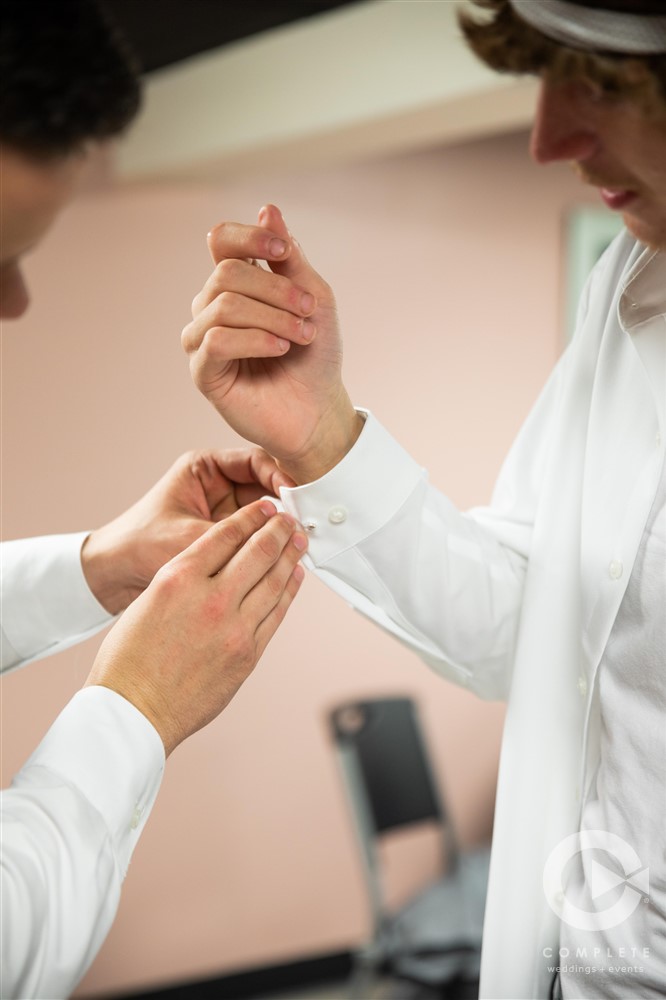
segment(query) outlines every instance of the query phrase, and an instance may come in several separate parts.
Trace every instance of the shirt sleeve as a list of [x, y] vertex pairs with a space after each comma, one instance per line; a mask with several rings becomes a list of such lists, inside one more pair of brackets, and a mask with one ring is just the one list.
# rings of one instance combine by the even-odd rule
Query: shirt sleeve
[[117, 909], [121, 885], [133, 851], [157, 796], [164, 767], [164, 747], [155, 729], [132, 704], [113, 691], [93, 685], [75, 694], [8, 789], [1, 793], [2, 848], [0, 866], [0, 931], [2, 958], [0, 996], [4, 998], [48, 997], [54, 999], [69, 996], [91, 963], [108, 932]]
[[494, 507], [462, 513], [428, 482], [427, 475], [367, 410], [364, 429], [354, 447], [336, 467], [315, 483], [280, 491], [284, 508], [300, 520], [310, 535], [307, 563], [320, 579], [357, 609], [417, 652], [419, 656], [447, 678], [488, 698], [506, 698], [511, 678], [533, 522], [539, 463], [533, 451], [548, 419], [545, 403], [523, 431], [519, 457], [513, 453], [497, 488]]
[[4, 542], [0, 545], [1, 625], [0, 669], [4, 671], [17, 668], [31, 661], [60, 651], [91, 636], [113, 620], [92, 594], [86, 582], [81, 563], [80, 551], [87, 532], [72, 534], [56, 535]]

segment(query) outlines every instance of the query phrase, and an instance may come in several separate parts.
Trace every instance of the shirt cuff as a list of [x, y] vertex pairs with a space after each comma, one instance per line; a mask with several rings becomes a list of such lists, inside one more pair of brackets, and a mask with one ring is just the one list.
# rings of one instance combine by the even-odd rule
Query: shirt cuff
[[165, 764], [164, 746], [155, 728], [137, 708], [116, 692], [100, 686], [90, 686], [79, 691], [60, 714], [38, 747], [14, 780], [14, 788], [38, 786], [44, 769], [78, 791], [100, 814], [109, 833], [122, 874], [126, 872], [132, 853], [152, 808], [160, 786]]
[[285, 510], [300, 521], [309, 536], [308, 554], [315, 566], [319, 566], [344, 551], [355, 546], [385, 525], [396, 513], [427, 474], [367, 410], [358, 409], [365, 418], [365, 425], [355, 444], [339, 464], [314, 483], [292, 488], [281, 488], [280, 494]]
[[3, 632], [12, 648], [24, 660], [67, 640], [84, 637], [111, 622], [113, 618], [96, 599], [87, 584], [81, 563], [81, 547], [89, 532], [55, 535], [4, 542], [1, 547]]

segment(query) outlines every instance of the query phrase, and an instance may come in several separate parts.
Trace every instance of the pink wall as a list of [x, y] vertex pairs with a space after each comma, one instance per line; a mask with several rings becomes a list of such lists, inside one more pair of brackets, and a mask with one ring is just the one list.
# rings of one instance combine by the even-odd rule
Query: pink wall
[[[585, 197], [565, 168], [539, 172], [528, 163], [524, 135], [339, 170], [276, 178], [270, 175], [221, 187], [154, 187], [86, 196], [68, 211], [28, 266], [35, 302], [26, 319], [5, 329], [3, 345], [3, 528], [6, 537], [72, 530], [104, 522], [146, 489], [180, 452], [191, 447], [224, 446], [236, 440], [192, 387], [178, 338], [192, 299], [209, 270], [204, 234], [220, 218], [252, 219], [263, 201], [277, 201], [311, 259], [337, 290], [346, 338], [346, 377], [354, 400], [372, 408], [430, 471], [432, 479], [463, 506], [486, 501], [502, 457], [559, 352], [561, 223], [564, 207]], [[419, 699], [438, 768], [464, 843], [481, 841], [489, 831], [502, 711], [440, 681], [411, 654], [356, 615], [317, 582], [310, 580], [256, 672], [221, 718], [178, 750], [170, 761], [160, 798], [130, 869], [117, 922], [79, 992], [93, 994], [209, 975], [346, 947], [361, 938], [368, 925], [357, 853], [322, 718], [327, 706], [350, 695], [409, 691]], [[3, 708], [3, 783], [20, 766], [58, 711], [85, 678], [97, 648], [96, 640], [5, 679]], [[427, 866], [425, 841], [416, 856], [401, 844], [395, 876], [419, 876]]]

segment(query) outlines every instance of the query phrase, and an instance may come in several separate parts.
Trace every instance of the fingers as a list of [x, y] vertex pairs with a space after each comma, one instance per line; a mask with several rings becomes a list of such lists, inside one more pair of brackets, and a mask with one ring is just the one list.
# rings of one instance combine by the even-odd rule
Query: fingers
[[[267, 578], [266, 588], [276, 600], [283, 587], [282, 574], [287, 565], [290, 573], [307, 548], [307, 539], [290, 516], [277, 513], [274, 504], [266, 500], [261, 500], [244, 507], [211, 527], [178, 558], [195, 566], [197, 575], [207, 575], [222, 589], [227, 591], [232, 587], [236, 596], [233, 604], [239, 608], [253, 589]], [[275, 602], [264, 597], [266, 614]], [[275, 572], [275, 566], [284, 556], [283, 567]]]
[[203, 346], [206, 363], [214, 362], [215, 367], [237, 358], [278, 357], [288, 351], [290, 343], [309, 344], [316, 336], [316, 326], [309, 317], [316, 306], [316, 299], [286, 278], [252, 266], [243, 261], [227, 260], [217, 268], [193, 303], [193, 320], [182, 331], [181, 339], [184, 350], [191, 356]]
[[[294, 567], [307, 548], [307, 540], [302, 530], [297, 528], [296, 522], [289, 515], [279, 514], [272, 518], [248, 540], [247, 544], [231, 559], [223, 571], [217, 577], [221, 587], [227, 588], [231, 582], [239, 595], [239, 605], [243, 606], [252, 590], [260, 584], [272, 592], [273, 599], [281, 589], [279, 585], [280, 575], [273, 570], [283, 557]], [[247, 609], [255, 607], [251, 601]]]
[[[259, 226], [247, 226], [236, 223], [222, 223], [209, 233], [208, 242], [217, 267], [191, 305], [193, 320], [182, 331], [182, 346], [191, 359], [193, 380], [205, 395], [214, 392], [220, 395], [220, 378], [227, 382], [234, 377], [234, 362], [256, 359], [277, 359], [289, 352], [291, 345], [307, 346], [315, 339], [318, 324], [325, 323], [335, 305], [331, 289], [310, 266], [297, 243], [289, 232], [278, 208], [268, 204], [259, 212]], [[266, 260], [271, 270], [253, 265], [256, 259]], [[278, 236], [282, 250], [277, 254], [275, 240]]]
[[281, 486], [292, 487], [297, 484], [280, 470], [274, 458], [261, 448], [255, 448], [248, 451], [250, 471], [253, 480], [278, 497]]
[[199, 348], [208, 330], [220, 328], [228, 330], [267, 333], [278, 339], [304, 344], [311, 342], [315, 335], [316, 329], [314, 323], [308, 318], [254, 299], [229, 289], [219, 294], [216, 299], [201, 311], [183, 331], [182, 338], [183, 346], [188, 353]]
[[194, 317], [226, 290], [231, 290], [237, 294], [256, 299], [265, 303], [301, 316], [311, 315], [316, 306], [316, 301], [309, 291], [294, 284], [290, 279], [283, 276], [253, 265], [246, 260], [225, 258], [218, 263], [199, 294], [193, 299], [192, 312]]
[[[249, 299], [234, 299], [226, 293], [183, 329], [181, 339], [184, 350], [195, 362], [193, 375], [205, 384], [209, 368], [211, 377], [216, 377], [225, 372], [229, 361], [247, 358], [268, 358], [279, 357], [288, 351], [293, 342], [303, 346], [311, 343], [316, 334], [316, 327], [310, 320], [268, 307]], [[201, 359], [196, 359], [196, 355], [201, 350]]]
[[[289, 231], [279, 209], [274, 205], [268, 204], [260, 210], [258, 218], [259, 225], [255, 227], [225, 222], [214, 228], [208, 235], [208, 245], [215, 262], [219, 263], [228, 258], [235, 258], [246, 261], [256, 259], [266, 261], [272, 272], [288, 278], [319, 299], [333, 298], [331, 290], [309, 263], [298, 242]], [[287, 249], [283, 252], [274, 252], [282, 247]], [[255, 273], [261, 274], [261, 269], [254, 268]]]
[[255, 638], [258, 657], [262, 655], [268, 643], [282, 622], [301, 585], [306, 574], [300, 562], [294, 567], [278, 600], [259, 625], [255, 633]]
[[[269, 501], [264, 500], [256, 502], [245, 507], [209, 528], [204, 534], [177, 558], [194, 566], [198, 575], [203, 575], [213, 578], [222, 571], [255, 533], [266, 526], [269, 520], [276, 516], [276, 507]], [[275, 560], [266, 558], [263, 562], [263, 569], [257, 568], [257, 573], [261, 576], [268, 570]], [[256, 579], [252, 579], [239, 599], [239, 603], [246, 592], [256, 583]], [[280, 518], [285, 521], [284, 545], [290, 532], [286, 532], [286, 518]]]
[[257, 624], [257, 628], [272, 613], [281, 600], [286, 590], [294, 585], [290, 580], [296, 571], [295, 584], [299, 584], [303, 576], [303, 570], [298, 564], [307, 547], [307, 540], [302, 531], [296, 530], [286, 543], [272, 567], [259, 579], [254, 587], [248, 591], [241, 604], [241, 613]]
[[263, 228], [231, 222], [223, 222], [214, 227], [208, 234], [207, 240], [211, 257], [216, 264], [226, 258], [254, 258], [268, 261], [286, 259], [291, 250], [290, 242], [283, 236]]
[[[287, 485], [282, 482], [280, 471], [274, 459], [261, 449], [236, 448], [223, 451], [190, 452], [181, 457], [179, 463], [190, 477], [199, 483], [204, 503], [201, 507], [201, 516], [210, 522], [217, 522], [233, 513], [239, 508], [260, 499], [268, 492], [276, 495], [280, 485]], [[198, 499], [198, 492], [193, 499]]]
[[305, 256], [299, 243], [289, 231], [280, 210], [274, 205], [270, 204], [263, 207], [258, 214], [259, 225], [274, 234], [285, 242], [289, 242], [290, 250], [288, 255], [268, 259], [268, 264], [272, 271], [280, 275], [289, 277], [293, 282], [302, 282], [304, 286], [319, 296], [329, 290], [319, 275], [312, 267]]
[[[226, 482], [231, 484], [235, 508], [246, 506], [258, 500], [267, 493], [277, 496], [281, 486], [294, 486], [293, 482], [280, 471], [275, 460], [262, 449], [243, 449], [239, 448], [197, 456], [207, 470], [212, 468], [217, 470], [217, 478], [221, 483]], [[213, 485], [205, 485], [209, 498], [212, 520], [217, 521], [229, 515], [229, 496], [220, 487], [218, 504], [213, 502]]]

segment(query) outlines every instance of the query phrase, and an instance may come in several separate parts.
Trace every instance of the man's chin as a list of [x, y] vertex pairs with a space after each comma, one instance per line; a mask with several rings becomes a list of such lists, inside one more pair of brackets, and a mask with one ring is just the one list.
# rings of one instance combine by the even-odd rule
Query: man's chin
[[627, 229], [636, 239], [647, 247], [654, 250], [666, 250], [666, 220], [651, 222], [627, 212], [623, 214], [623, 220]]

